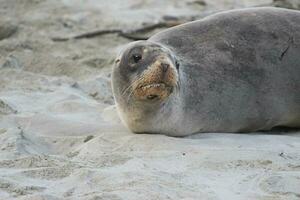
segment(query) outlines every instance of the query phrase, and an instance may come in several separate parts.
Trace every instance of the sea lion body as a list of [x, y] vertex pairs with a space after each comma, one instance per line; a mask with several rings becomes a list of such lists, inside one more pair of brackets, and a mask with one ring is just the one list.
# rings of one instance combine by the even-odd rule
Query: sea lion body
[[[141, 100], [140, 93], [129, 98], [123, 98], [120, 92], [126, 82], [118, 79], [123, 79], [119, 69], [122, 63], [114, 67], [113, 74], [113, 89], [118, 110], [123, 121], [134, 132], [158, 133], [176, 136], [182, 136], [200, 132], [246, 132], [270, 129], [277, 126], [300, 127], [300, 12], [285, 9], [273, 8], [251, 8], [224, 12], [207, 17], [201, 20], [185, 24], [168, 29], [153, 36], [146, 41], [131, 44], [127, 49], [132, 49], [136, 46], [157, 46], [163, 50], [169, 58], [170, 70], [173, 83], [175, 79], [179, 84], [171, 84], [170, 92], [165, 92], [165, 97], [159, 93], [165, 90], [159, 85], [157, 90], [144, 88], [150, 100]], [[132, 77], [144, 76], [143, 71], [148, 70], [157, 57], [145, 61], [141, 72], [131, 75], [128, 80], [130, 83]], [[153, 96], [157, 98], [156, 102], [150, 101]], [[174, 67], [179, 62], [178, 70]], [[124, 59], [124, 52], [120, 59]]]

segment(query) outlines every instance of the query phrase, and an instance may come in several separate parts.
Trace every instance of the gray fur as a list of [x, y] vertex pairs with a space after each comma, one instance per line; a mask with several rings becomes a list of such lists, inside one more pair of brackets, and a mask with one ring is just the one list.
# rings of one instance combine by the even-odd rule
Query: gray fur
[[118, 109], [125, 123], [135, 132], [159, 133], [176, 136], [182, 136], [200, 132], [244, 132], [270, 129], [277, 126], [300, 127], [300, 12], [277, 8], [253, 8], [223, 12], [203, 19], [168, 29], [153, 36], [145, 44], [160, 44], [161, 48], [171, 51], [170, 55], [179, 61], [180, 67], [178, 72], [180, 81], [180, 89], [175, 91], [163, 104], [155, 105], [146, 105], [136, 102], [130, 105], [118, 98], [119, 76], [114, 68], [113, 79], [113, 87]]

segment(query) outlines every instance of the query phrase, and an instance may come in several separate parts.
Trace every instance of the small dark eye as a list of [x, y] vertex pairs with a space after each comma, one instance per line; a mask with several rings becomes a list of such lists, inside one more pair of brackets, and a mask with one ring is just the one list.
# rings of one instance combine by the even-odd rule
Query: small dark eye
[[139, 54], [134, 54], [133, 56], [133, 60], [136, 64], [137, 63], [142, 59], [142, 56]]
[[176, 68], [179, 69], [179, 65], [180, 66], [178, 61], [175, 61]]

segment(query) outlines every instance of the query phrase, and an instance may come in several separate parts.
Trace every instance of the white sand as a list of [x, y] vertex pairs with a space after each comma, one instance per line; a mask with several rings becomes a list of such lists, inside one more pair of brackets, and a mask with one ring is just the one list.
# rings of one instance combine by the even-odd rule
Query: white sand
[[137, 135], [129, 132], [121, 125], [114, 107], [110, 87], [110, 68], [116, 52], [121, 46], [129, 41], [113, 35], [67, 42], [51, 42], [50, 36], [64, 36], [101, 28], [124, 27], [128, 28], [137, 27], [144, 22], [150, 22], [160, 19], [162, 15], [185, 16], [218, 10], [251, 6], [268, 2], [256, 0], [233, 1], [235, 0], [208, 1], [205, 7], [188, 3], [192, 0], [179, 1], [113, 0], [115, 1], [97, 0], [82, 1], [78, 0], [0, 0], [0, 30], [3, 24], [8, 25], [13, 32], [17, 26], [17, 32], [0, 42], [0, 199], [47, 200], [67, 199], [98, 200], [164, 200], [168, 199], [201, 200], [231, 200], [242, 199], [287, 200], [300, 199], [300, 132], [241, 134], [200, 134], [185, 138], [176, 138], [159, 135]]

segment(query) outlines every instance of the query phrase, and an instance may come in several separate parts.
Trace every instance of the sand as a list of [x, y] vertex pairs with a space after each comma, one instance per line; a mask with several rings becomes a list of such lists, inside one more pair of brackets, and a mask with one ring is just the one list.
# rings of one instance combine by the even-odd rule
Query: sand
[[110, 86], [110, 73], [112, 63], [119, 49], [130, 41], [113, 34], [88, 39], [54, 42], [50, 38], [70, 36], [92, 30], [113, 28], [132, 29], [139, 27], [145, 23], [153, 23], [165, 16], [186, 17], [235, 8], [247, 7], [269, 3], [269, 0], [247, 0], [239, 1], [229, 0], [197, 1], [187, 0], [177, 1], [173, 0], [159, 1], [137, 0], [87, 0], [0, 0], [0, 163], [0, 200], [20, 199], [25, 200], [74, 200], [167, 200], [219, 200], [228, 199], [287, 200], [300, 199], [300, 131], [242, 134], [199, 134], [184, 138], [177, 138], [160, 135], [133, 134], [122, 125], [116, 113]]

